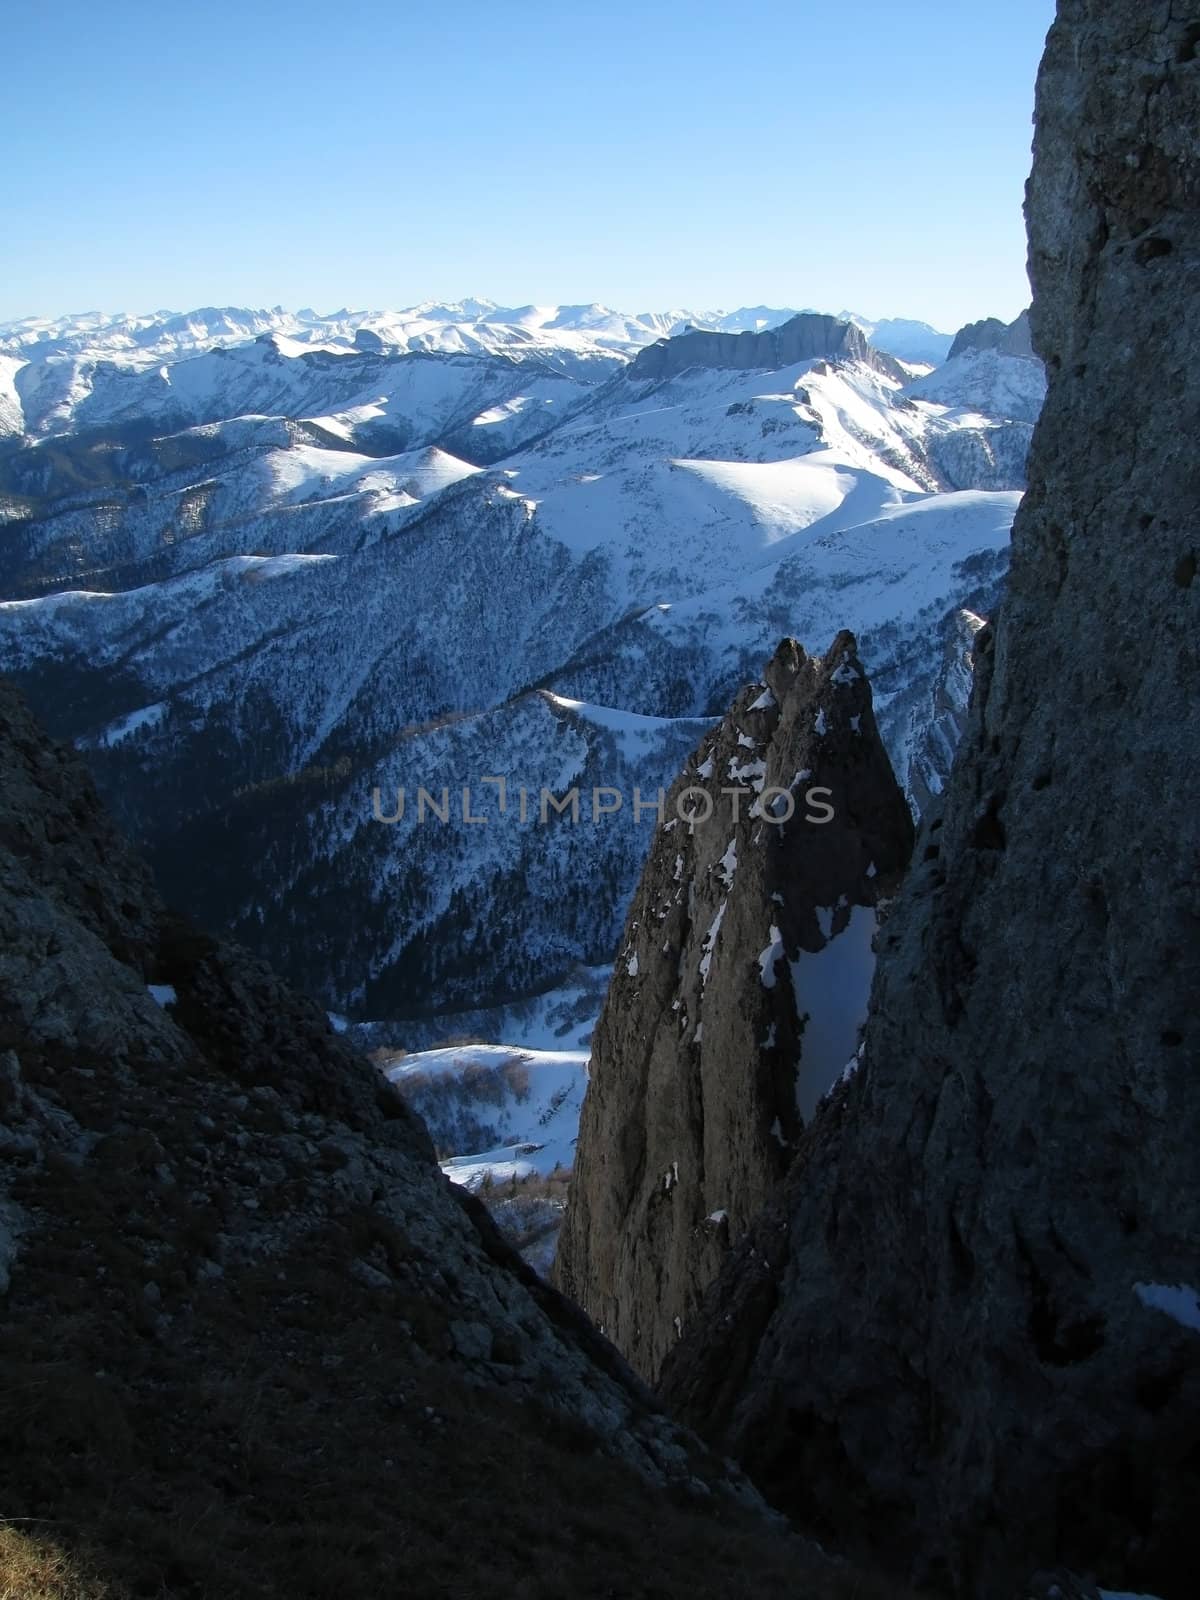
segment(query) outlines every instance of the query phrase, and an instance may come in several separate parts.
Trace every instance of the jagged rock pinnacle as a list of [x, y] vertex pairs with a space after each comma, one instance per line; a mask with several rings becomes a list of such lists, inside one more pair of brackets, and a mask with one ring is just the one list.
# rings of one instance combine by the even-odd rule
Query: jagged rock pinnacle
[[896, 886], [911, 849], [912, 821], [875, 729], [870, 693], [851, 634], [841, 633], [824, 659], [809, 656], [794, 639], [783, 640], [759, 683], [744, 690], [673, 787], [634, 901], [594, 1046], [567, 1225], [559, 1249], [557, 1277], [639, 1369], [652, 1377], [729, 1250], [785, 1172], [801, 1127], [855, 1055], [871, 979], [877, 906]]

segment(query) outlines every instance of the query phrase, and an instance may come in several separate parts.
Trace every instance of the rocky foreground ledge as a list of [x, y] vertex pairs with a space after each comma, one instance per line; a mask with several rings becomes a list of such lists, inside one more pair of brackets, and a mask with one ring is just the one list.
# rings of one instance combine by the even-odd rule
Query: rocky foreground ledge
[[730, 1595], [747, 1574], [766, 1593], [841, 1596], [852, 1580], [770, 1519], [741, 1474], [665, 1417], [610, 1345], [503, 1243], [480, 1205], [441, 1178], [423, 1128], [363, 1059], [344, 1046], [317, 1007], [294, 996], [258, 961], [173, 917], [107, 819], [77, 758], [41, 735], [13, 691], [0, 684], [0, 1516], [0, 1589], [62, 1600], [125, 1600], [129, 1597], [460, 1595], [479, 1580], [523, 1595]]

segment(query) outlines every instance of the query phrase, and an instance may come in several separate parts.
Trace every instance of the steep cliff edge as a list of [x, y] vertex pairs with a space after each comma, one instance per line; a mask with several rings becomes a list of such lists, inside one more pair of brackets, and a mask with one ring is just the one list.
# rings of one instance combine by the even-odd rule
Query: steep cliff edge
[[[609, 1345], [505, 1246], [479, 1204], [440, 1177], [424, 1129], [312, 1004], [293, 996], [260, 962], [171, 916], [105, 816], [77, 757], [46, 740], [11, 690], [0, 682], [0, 1506], [0, 1593], [60, 1600], [179, 1599], [463, 1594], [480, 1582], [542, 1600], [563, 1595], [728, 1596], [746, 1570], [766, 1592], [840, 1595], [843, 1578], [761, 1515], [744, 1481], [664, 1417]], [[59, 1568], [78, 1557], [92, 1574], [74, 1583]], [[649, 1504], [656, 1547], [646, 1548]]]
[[946, 360], [951, 360], [969, 351], [996, 350], [999, 354], [1022, 357], [1034, 357], [1029, 313], [1026, 309], [1009, 325], [999, 319], [990, 317], [966, 325], [957, 332]]
[[666, 379], [694, 367], [740, 370], [773, 369], [821, 358], [858, 360], [901, 382], [908, 376], [894, 358], [874, 348], [858, 325], [823, 314], [801, 313], [774, 328], [733, 334], [695, 328], [658, 341], [640, 351], [626, 371], [628, 379]]
[[1200, 383], [1196, 355], [1200, 212], [1200, 25], [1164, 0], [1063, 0], [1039, 76], [1034, 170], [1028, 192], [1034, 340], [1051, 378], [1014, 539], [1009, 593], [995, 629], [980, 636], [976, 692], [944, 807], [918, 841], [917, 866], [884, 930], [863, 1065], [834, 1107], [806, 1132], [782, 1197], [739, 1250], [667, 1368], [663, 1390], [805, 1525], [882, 1554], [972, 1596], [1008, 1596], [1034, 1567], [1063, 1562], [1172, 1599], [1195, 1593], [1195, 1510], [1200, 1501], [1200, 1201], [1195, 1182], [1200, 1135], [1200, 929], [1197, 654]]
[[803, 1123], [854, 1056], [870, 990], [877, 905], [895, 889], [912, 849], [912, 821], [875, 727], [869, 690], [851, 635], [843, 633], [822, 661], [786, 639], [766, 669], [765, 682], [746, 688], [671, 789], [631, 910], [610, 991], [596, 1032], [567, 1217], [556, 1260], [556, 1282], [589, 1313], [639, 1371], [653, 1378], [730, 1250], [782, 1178]]

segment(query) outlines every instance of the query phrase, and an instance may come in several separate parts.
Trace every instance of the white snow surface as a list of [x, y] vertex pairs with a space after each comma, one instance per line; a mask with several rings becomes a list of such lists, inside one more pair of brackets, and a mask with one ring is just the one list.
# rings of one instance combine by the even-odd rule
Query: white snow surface
[[800, 1061], [796, 1082], [797, 1105], [804, 1122], [810, 1122], [818, 1104], [857, 1053], [859, 1029], [865, 1020], [875, 962], [872, 945], [877, 919], [871, 908], [852, 906], [848, 921], [840, 933], [834, 933], [819, 952], [801, 952], [790, 964], [797, 1010], [804, 1023], [801, 1036]]
[[156, 727], [167, 712], [166, 702], [157, 702], [152, 705], [144, 707], [129, 713], [109, 724], [88, 743], [103, 748], [111, 748], [134, 736], [141, 730]]
[[1167, 1284], [1140, 1282], [1133, 1285], [1133, 1290], [1144, 1307], [1162, 1312], [1180, 1325], [1196, 1333], [1200, 1333], [1200, 1293], [1188, 1284]]
[[386, 504], [411, 505], [480, 470], [442, 450], [432, 447], [392, 457], [374, 458], [348, 451], [296, 445], [270, 453], [264, 463], [270, 482], [269, 503], [296, 504], [317, 498], [328, 499], [335, 496], [372, 495]]
[[[545, 691], [539, 691], [548, 706], [571, 714], [596, 727], [605, 729], [616, 736], [616, 742], [623, 756], [630, 761], [642, 760], [648, 752], [661, 738], [664, 719], [628, 711], [618, 708], [593, 704]], [[714, 722], [720, 720], [715, 717], [707, 720]]]
[[732, 886], [734, 876], [737, 866], [736, 838], [731, 840], [717, 865], [716, 870], [727, 888]]
[[707, 983], [717, 942], [727, 905], [727, 900], [723, 900], [718, 909], [706, 935], [702, 948], [702, 955], [699, 965], [699, 974], [702, 986]]
[[781, 930], [772, 923], [769, 933], [769, 942], [757, 958], [762, 987], [768, 990], [774, 989], [776, 981], [776, 963], [784, 955]]
[[581, 1102], [586, 1084], [587, 1051], [525, 1050], [498, 1043], [443, 1048], [414, 1053], [385, 1068], [385, 1075], [404, 1092], [406, 1080], [463, 1074], [472, 1068], [511, 1069], [511, 1084], [498, 1105], [488, 1091], [473, 1108], [480, 1121], [495, 1126], [501, 1136], [499, 1143], [483, 1151], [456, 1154], [442, 1161], [442, 1169], [454, 1182], [477, 1189], [489, 1172], [494, 1183], [572, 1169]]
[[[671, 312], [631, 318], [603, 306], [509, 308], [471, 300], [384, 313], [203, 310], [183, 316], [32, 319], [0, 327], [0, 349], [30, 435], [22, 460], [48, 460], [72, 429], [153, 423], [154, 439], [133, 452], [130, 485], [80, 490], [29, 534], [28, 565], [54, 581], [11, 588], [0, 608], [0, 670], [33, 672], [82, 660], [110, 692], [76, 736], [103, 766], [182, 773], [215, 742], [236, 753], [270, 727], [283, 780], [348, 751], [379, 751], [378, 761], [298, 817], [303, 860], [349, 876], [373, 912], [326, 1003], [353, 1018], [416, 939], [443, 944], [453, 902], [475, 904], [486, 929], [493, 885], [521, 883], [532, 907], [521, 980], [530, 990], [612, 954], [653, 823], [631, 817], [634, 786], [650, 797], [671, 780], [742, 684], [759, 681], [754, 710], [770, 706], [760, 673], [784, 631], [820, 652], [843, 626], [857, 632], [881, 728], [902, 782], [931, 722], [945, 618], [963, 604], [987, 611], [1001, 579], [1017, 488], [947, 489], [946, 456], [987, 457], [1000, 419], [983, 409], [982, 371], [948, 373], [936, 397], [859, 363], [803, 363], [772, 371], [692, 369], [660, 383], [631, 377], [630, 355], [685, 322], [734, 330], [785, 320], [765, 307], [723, 318]], [[625, 805], [600, 828], [517, 829], [509, 819], [415, 832], [372, 822], [368, 796], [422, 783], [457, 794], [487, 772], [558, 791], [601, 784], [621, 789]], [[264, 881], [249, 870], [235, 937], [312, 912], [305, 886]], [[547, 1026], [539, 1040], [491, 1022], [458, 1030], [512, 1046], [577, 1048]], [[438, 999], [460, 1013], [514, 987], [482, 979]], [[591, 930], [571, 928], [563, 907], [604, 903]], [[728, 780], [762, 784], [762, 762], [736, 761]], [[970, 482], [1010, 482], [987, 467]]]
[[17, 388], [17, 373], [27, 364], [22, 358], [0, 353], [0, 437], [18, 435], [25, 431], [24, 414], [21, 398]]
[[970, 416], [1004, 417], [1029, 422], [1036, 421], [1045, 395], [1046, 383], [1043, 365], [1036, 359], [1001, 354], [995, 350], [970, 349], [909, 384], [905, 392], [910, 398], [946, 408], [938, 414], [964, 418]]

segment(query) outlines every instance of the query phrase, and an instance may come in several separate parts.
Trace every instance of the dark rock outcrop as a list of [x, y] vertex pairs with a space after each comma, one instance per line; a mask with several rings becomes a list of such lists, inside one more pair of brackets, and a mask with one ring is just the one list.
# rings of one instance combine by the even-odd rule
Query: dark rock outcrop
[[1009, 593], [995, 627], [978, 638], [975, 694], [943, 810], [922, 832], [915, 868], [883, 933], [863, 1065], [835, 1105], [806, 1132], [782, 1196], [737, 1252], [666, 1372], [663, 1390], [806, 1526], [864, 1546], [973, 1598], [1022, 1594], [1029, 1573], [1063, 1566], [1175, 1600], [1195, 1593], [1196, 1508], [1200, 1503], [1200, 1193], [1195, 1184], [1200, 1135], [1200, 815], [1195, 790], [1200, 732], [1197, 297], [1200, 250], [1200, 31], [1194, 12], [1157, 0], [1062, 0], [1039, 77], [1034, 171], [1028, 193], [1034, 338], [1051, 380], [1031, 459], [1030, 488], [1015, 524]]
[[775, 328], [736, 334], [694, 329], [673, 337], [661, 339], [640, 351], [626, 371], [629, 380], [667, 379], [691, 368], [747, 370], [772, 369], [818, 359], [859, 361], [903, 382], [907, 375], [894, 359], [871, 346], [860, 327], [828, 315], [801, 313]]
[[849, 634], [841, 634], [823, 661], [786, 639], [765, 671], [765, 683], [746, 688], [673, 786], [631, 909], [612, 984], [596, 1033], [567, 1218], [556, 1259], [556, 1282], [589, 1312], [638, 1370], [653, 1378], [736, 1240], [780, 1182], [804, 1121], [855, 1055], [871, 982], [877, 905], [894, 891], [912, 848], [912, 821], [874, 724], [870, 692]]
[[76, 756], [47, 742], [11, 689], [0, 682], [0, 1493], [0, 1590], [27, 1595], [22, 1540], [37, 1534], [47, 1570], [79, 1558], [93, 1575], [53, 1591], [122, 1600], [143, 1594], [320, 1600], [334, 1594], [462, 1594], [483, 1579], [516, 1593], [540, 1565], [570, 1594], [611, 1593], [657, 1595], [662, 1568], [687, 1591], [724, 1599], [749, 1569], [769, 1592], [833, 1594], [836, 1581], [811, 1550], [764, 1519], [746, 1482], [665, 1418], [610, 1345], [506, 1246], [480, 1204], [441, 1177], [423, 1127], [311, 1003], [296, 998], [255, 958], [201, 934], [163, 908], [144, 870], [112, 829]]
[[998, 354], [1022, 357], [1035, 357], [1030, 326], [1030, 313], [1026, 309], [1010, 325], [991, 317], [966, 325], [956, 334], [947, 359], [950, 360], [969, 351], [995, 350]]

